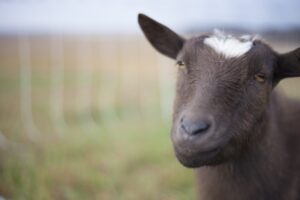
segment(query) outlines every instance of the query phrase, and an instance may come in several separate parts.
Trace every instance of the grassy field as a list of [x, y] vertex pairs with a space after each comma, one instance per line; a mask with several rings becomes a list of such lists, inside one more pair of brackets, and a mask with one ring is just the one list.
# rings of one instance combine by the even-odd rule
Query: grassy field
[[[167, 83], [175, 78], [174, 73], [169, 77], [167, 67], [159, 72], [159, 65], [173, 66], [169, 60], [163, 60], [143, 41], [139, 47], [135, 45], [142, 41], [134, 39], [110, 38], [99, 41], [92, 37], [87, 42], [86, 38], [64, 38], [64, 59], [63, 79], [53, 82], [53, 77], [60, 74], [53, 74], [53, 64], [49, 55], [51, 51], [51, 45], [48, 37], [38, 37], [30, 38], [32, 76], [29, 83], [31, 88], [29, 113], [22, 106], [22, 102], [27, 101], [22, 97], [23, 77], [20, 59], [18, 53], [18, 41], [16, 37], [1, 37], [0, 42], [0, 178], [0, 195], [6, 199], [29, 200], [54, 199], [63, 199], [135, 200], [146, 199], [181, 200], [195, 199], [195, 187], [192, 170], [185, 169], [176, 161], [169, 137], [170, 121], [170, 110], [172, 106], [172, 84]], [[290, 96], [299, 97], [299, 79], [292, 79], [281, 84], [284, 92]], [[82, 42], [80, 48], [86, 48], [86, 44], [90, 44], [89, 54], [82, 51], [76, 52], [78, 41]], [[298, 44], [276, 44], [282, 51], [291, 49]], [[28, 134], [32, 130], [36, 131], [31, 139]], [[77, 64], [79, 63], [93, 67], [83, 68]], [[58, 89], [62, 89], [62, 94], [56, 93]], [[98, 49], [100, 43], [102, 48]], [[60, 111], [63, 115], [59, 116]]]
[[169, 128], [158, 122], [151, 122], [147, 124], [135, 120], [130, 122], [118, 123], [111, 127], [107, 128], [90, 130], [89, 133], [80, 131], [80, 127], [72, 125], [73, 130], [68, 131], [65, 137], [59, 139], [55, 137], [46, 136], [37, 143], [23, 142], [21, 146], [13, 146], [7, 151], [1, 151], [0, 194], [10, 199], [142, 199], [192, 199], [194, 195], [194, 189], [191, 171], [183, 169], [176, 161], [173, 155], [171, 146], [167, 133]]
[[[58, 107], [53, 89], [53, 74], [52, 63], [49, 57], [51, 52], [49, 38], [41, 37], [30, 38], [31, 58], [30, 62], [32, 73], [29, 83], [31, 103], [25, 112], [25, 118], [22, 106], [23, 99], [21, 91], [23, 86], [22, 62], [18, 54], [18, 40], [14, 37], [5, 37], [0, 40], [0, 132], [0, 195], [6, 199], [34, 200], [49, 199], [92, 199], [109, 200], [122, 199], [126, 200], [143, 199], [193, 199], [195, 193], [191, 170], [187, 170], [178, 164], [173, 153], [169, 137], [170, 117], [165, 119], [161, 116], [156, 61], [154, 51], [147, 56], [147, 63], [140, 72], [135, 59], [138, 49], [124, 49], [132, 40], [120, 40], [117, 45], [115, 40], [102, 40], [101, 44], [105, 51], [111, 51], [102, 59], [98, 58], [97, 47], [90, 38], [90, 53], [77, 55], [75, 43], [84, 48], [87, 43], [86, 39], [68, 38], [64, 40], [64, 64], [62, 85], [63, 89], [62, 104], [63, 122], [53, 119], [53, 113]], [[30, 130], [36, 131], [33, 138], [27, 137]], [[91, 68], [83, 68], [77, 63], [85, 65]], [[114, 44], [109, 50], [108, 44]], [[129, 78], [127, 73], [131, 74]]]

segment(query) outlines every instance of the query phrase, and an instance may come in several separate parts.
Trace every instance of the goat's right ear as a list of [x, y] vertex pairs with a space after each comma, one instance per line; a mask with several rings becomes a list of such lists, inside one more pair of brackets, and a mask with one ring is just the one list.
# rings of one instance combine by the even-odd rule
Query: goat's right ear
[[182, 48], [185, 40], [167, 27], [163, 25], [143, 14], [139, 14], [138, 17], [138, 21], [140, 26], [146, 37], [151, 44], [156, 49], [161, 53], [171, 58], [175, 59]]
[[300, 77], [300, 48], [299, 48], [287, 53], [279, 55], [278, 62], [278, 67], [275, 74], [276, 78], [280, 80], [281, 79], [291, 77]]

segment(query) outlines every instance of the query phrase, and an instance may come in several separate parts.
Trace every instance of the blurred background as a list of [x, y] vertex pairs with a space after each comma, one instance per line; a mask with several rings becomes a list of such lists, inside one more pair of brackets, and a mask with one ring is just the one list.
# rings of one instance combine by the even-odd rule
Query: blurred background
[[[184, 1], [174, 0], [151, 1], [127, 0], [85, 0], [0, 0], [0, 199], [98, 199], [102, 200], [121, 199], [133, 200], [138, 199], [195, 199], [195, 187], [192, 170], [185, 169], [177, 162], [173, 153], [169, 136], [176, 69], [173, 61], [156, 53], [144, 38], [137, 24], [137, 13], [142, 12], [165, 24], [183, 35], [187, 36], [210, 32], [215, 28], [234, 34], [258, 34], [279, 52], [284, 52], [300, 47], [300, 1], [294, 0], [256, 0], [248, 1], [230, 0], [226, 1], [218, 0], [188, 0]], [[279, 86], [283, 93], [294, 98], [300, 98], [300, 80], [296, 78], [282, 81]]]

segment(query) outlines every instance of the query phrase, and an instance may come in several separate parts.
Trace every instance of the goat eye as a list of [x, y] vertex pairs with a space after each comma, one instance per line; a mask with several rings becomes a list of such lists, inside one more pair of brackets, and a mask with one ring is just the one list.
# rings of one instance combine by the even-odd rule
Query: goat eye
[[266, 78], [265, 74], [261, 73], [258, 73], [254, 75], [254, 79], [258, 82], [263, 83], [265, 82]]
[[178, 61], [177, 60], [176, 65], [179, 69], [184, 69], [185, 67], [185, 63], [182, 61]]

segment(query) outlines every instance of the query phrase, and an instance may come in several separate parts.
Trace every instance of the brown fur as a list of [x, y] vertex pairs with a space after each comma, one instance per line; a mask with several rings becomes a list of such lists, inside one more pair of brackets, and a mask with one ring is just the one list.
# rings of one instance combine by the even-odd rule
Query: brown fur
[[[198, 195], [200, 200], [245, 200], [249, 199], [264, 200], [295, 200], [300, 199], [300, 132], [300, 103], [286, 98], [277, 93], [274, 88], [282, 78], [300, 76], [300, 49], [281, 55], [272, 50], [269, 46], [261, 41], [254, 41], [253, 46], [248, 52], [237, 58], [226, 58], [204, 44], [204, 39], [210, 35], [205, 35], [185, 40], [168, 28], [144, 15], [139, 15], [139, 23], [147, 38], [156, 49], [165, 55], [185, 64], [183, 68], [178, 70], [177, 86], [174, 106], [173, 121], [171, 136], [176, 156], [184, 166], [196, 168], [198, 187]], [[257, 74], [263, 74], [265, 81], [259, 81], [255, 78]]]

